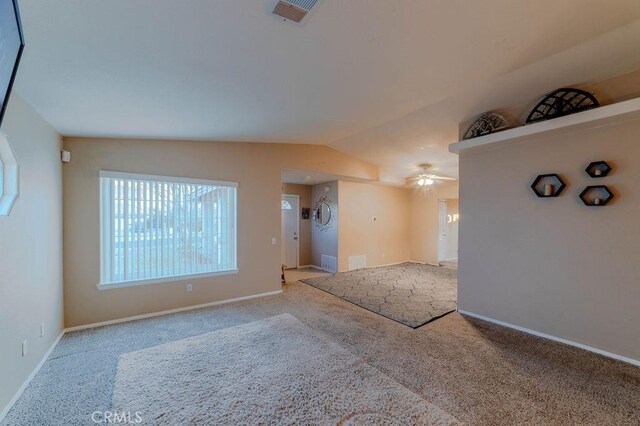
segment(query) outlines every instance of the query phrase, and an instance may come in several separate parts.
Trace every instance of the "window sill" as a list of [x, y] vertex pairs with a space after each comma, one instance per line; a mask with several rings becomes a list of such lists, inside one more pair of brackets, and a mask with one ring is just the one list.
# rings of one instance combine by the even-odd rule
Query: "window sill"
[[120, 288], [133, 287], [154, 284], [165, 283], [197, 279], [209, 277], [237, 274], [239, 269], [233, 269], [225, 271], [204, 273], [199, 274], [183, 275], [171, 277], [159, 278], [142, 280], [108, 283], [102, 283], [97, 285], [98, 290], [107, 290]]

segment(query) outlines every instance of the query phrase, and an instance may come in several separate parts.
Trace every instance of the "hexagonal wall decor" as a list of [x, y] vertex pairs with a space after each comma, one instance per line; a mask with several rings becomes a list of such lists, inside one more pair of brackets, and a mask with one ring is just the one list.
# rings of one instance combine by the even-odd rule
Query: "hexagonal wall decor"
[[0, 133], [0, 214], [5, 216], [9, 214], [14, 203], [18, 196], [18, 165], [6, 135]]
[[561, 194], [566, 185], [563, 181], [558, 174], [545, 174], [541, 175], [538, 175], [532, 184], [531, 187], [534, 192], [537, 196], [542, 198], [557, 197]]
[[603, 185], [597, 185], [593, 186], [588, 186], [580, 193], [579, 197], [586, 206], [596, 206], [598, 207], [605, 206], [614, 198], [614, 194], [607, 186]]
[[594, 178], [598, 178], [607, 176], [611, 172], [612, 168], [606, 161], [596, 161], [589, 164], [585, 170], [590, 177]]

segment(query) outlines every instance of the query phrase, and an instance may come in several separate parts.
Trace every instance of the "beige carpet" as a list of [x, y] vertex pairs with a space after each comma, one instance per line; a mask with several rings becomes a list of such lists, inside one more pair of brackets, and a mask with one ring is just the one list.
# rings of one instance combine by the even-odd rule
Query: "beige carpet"
[[366, 309], [413, 328], [417, 328], [456, 310], [457, 296], [457, 271], [449, 268], [428, 265], [412, 262], [406, 262], [400, 264], [362, 269], [330, 275], [302, 279], [303, 282], [339, 297]]
[[146, 424], [334, 424], [338, 425], [459, 424], [455, 419], [338, 345], [330, 341], [288, 313], [273, 317], [122, 355], [118, 364], [113, 397], [113, 409], [119, 412], [138, 412]]
[[111, 408], [118, 359], [123, 354], [287, 313], [368, 363], [421, 397], [469, 425], [594, 425], [640, 425], [640, 368], [612, 360], [586, 351], [464, 316], [454, 312], [424, 327], [413, 329], [385, 318], [323, 291], [295, 281], [320, 274], [293, 270], [286, 272], [287, 284], [280, 295], [69, 333], [65, 335], [4, 420], [1, 426], [68, 425], [92, 425], [91, 414], [97, 410], [105, 411]]

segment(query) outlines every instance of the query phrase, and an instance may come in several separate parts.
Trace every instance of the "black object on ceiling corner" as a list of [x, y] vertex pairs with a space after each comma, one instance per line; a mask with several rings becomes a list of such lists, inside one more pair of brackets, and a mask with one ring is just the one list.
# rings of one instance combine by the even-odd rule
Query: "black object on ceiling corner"
[[18, 0], [0, 0], [0, 43], [4, 44], [4, 48], [9, 53], [0, 60], [0, 98], [2, 102], [0, 109], [0, 127], [2, 123], [18, 68], [19, 63], [25, 46], [24, 37], [18, 5]]

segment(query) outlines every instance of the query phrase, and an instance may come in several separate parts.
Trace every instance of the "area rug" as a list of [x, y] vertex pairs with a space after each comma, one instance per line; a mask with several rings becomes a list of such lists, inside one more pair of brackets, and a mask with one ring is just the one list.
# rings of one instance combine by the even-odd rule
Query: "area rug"
[[413, 328], [419, 327], [433, 320], [455, 311], [457, 298], [457, 271], [452, 269], [410, 262], [396, 265], [363, 269], [301, 280], [305, 283], [330, 293], [371, 311]]
[[142, 419], [143, 424], [163, 425], [210, 424], [321, 424], [325, 425], [460, 424], [457, 420], [340, 346], [327, 339], [289, 314], [277, 316], [122, 355], [119, 359], [112, 402], [112, 412], [128, 413], [132, 419]]

